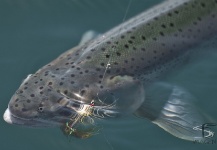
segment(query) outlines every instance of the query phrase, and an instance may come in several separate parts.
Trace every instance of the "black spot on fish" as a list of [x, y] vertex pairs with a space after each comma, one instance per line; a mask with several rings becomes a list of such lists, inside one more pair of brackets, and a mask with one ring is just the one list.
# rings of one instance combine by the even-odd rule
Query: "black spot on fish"
[[35, 97], [35, 95], [33, 94], [29, 95], [32, 97]]
[[60, 86], [63, 85], [63, 82], [60, 82], [59, 84]]
[[80, 93], [81, 97], [82, 96], [84, 95], [86, 91], [85, 90], [81, 90]]
[[101, 48], [102, 51], [106, 51], [105, 50], [104, 46], [103, 48]]
[[121, 53], [117, 52], [117, 54], [116, 52], [117, 56], [121, 56]]
[[145, 48], [141, 48], [142, 51], [145, 51]]
[[19, 100], [19, 98], [15, 99], [15, 102], [18, 102]]
[[99, 65], [103, 66], [106, 64], [102, 63]]
[[18, 107], [18, 104], [15, 104], [15, 107]]
[[197, 20], [201, 21], [202, 20], [201, 17], [198, 17]]
[[111, 42], [109, 41], [105, 42], [108, 44], [111, 44]]
[[73, 84], [76, 82], [72, 81], [69, 83]]
[[48, 85], [52, 85], [54, 83], [50, 82], [49, 81]]
[[130, 40], [129, 39], [128, 43], [131, 44], [134, 42]]
[[145, 36], [141, 36], [142, 40], [146, 40], [146, 37]]
[[43, 93], [41, 90], [40, 94], [42, 95]]
[[174, 27], [174, 23], [170, 23], [170, 25], [169, 23], [170, 27]]
[[73, 74], [71, 74], [71, 77], [75, 77], [75, 75]]
[[32, 101], [28, 99], [27, 98], [27, 103], [30, 103]]
[[206, 4], [205, 3], [201, 3], [201, 5], [204, 9], [206, 6]]
[[126, 37], [123, 35], [122, 34], [121, 39], [124, 39]]
[[166, 28], [166, 25], [164, 24], [161, 25], [162, 28]]
[[128, 49], [130, 47], [126, 44], [123, 46]]
[[85, 73], [88, 73], [89, 71], [90, 70], [85, 70]]
[[134, 39], [135, 39], [135, 36], [132, 36], [129, 38]]
[[29, 87], [24, 87], [24, 91], [25, 90]]
[[67, 89], [66, 91], [65, 89], [64, 94], [66, 94], [67, 96], [68, 92]]
[[163, 36], [164, 36], [164, 34], [161, 30], [160, 35]]
[[154, 17], [154, 20], [158, 20], [158, 17]]
[[71, 68], [75, 68], [74, 64], [72, 67], [71, 65]]
[[179, 11], [175, 10], [174, 13], [179, 14]]
[[172, 16], [172, 13], [170, 13], [166, 14], [170, 17]]
[[91, 56], [87, 56], [86, 59], [91, 59]]
[[109, 58], [111, 56], [107, 54], [106, 57], [107, 58]]

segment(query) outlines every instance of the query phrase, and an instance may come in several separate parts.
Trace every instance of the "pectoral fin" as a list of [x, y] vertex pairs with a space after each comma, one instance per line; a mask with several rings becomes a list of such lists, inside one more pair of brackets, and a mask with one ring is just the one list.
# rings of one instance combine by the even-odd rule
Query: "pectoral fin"
[[104, 84], [107, 89], [110, 89], [108, 93], [107, 91], [99, 93], [99, 98], [103, 100], [103, 99], [109, 104], [114, 103], [116, 111], [122, 114], [132, 113], [140, 107], [143, 102], [145, 98], [145, 94], [143, 84], [138, 80], [134, 80], [133, 77], [125, 75], [126, 76], [115, 76], [111, 78], [106, 78]]
[[[136, 113], [137, 116], [143, 117], [148, 119], [171, 134], [179, 138], [192, 141], [196, 140], [203, 139], [202, 130], [198, 129], [203, 124], [208, 122], [208, 120], [193, 104], [193, 96], [182, 88], [162, 83], [156, 84], [147, 90], [148, 95], [143, 104]], [[209, 130], [208, 132], [204, 133], [209, 135]], [[149, 96], [150, 93], [153, 96]]]

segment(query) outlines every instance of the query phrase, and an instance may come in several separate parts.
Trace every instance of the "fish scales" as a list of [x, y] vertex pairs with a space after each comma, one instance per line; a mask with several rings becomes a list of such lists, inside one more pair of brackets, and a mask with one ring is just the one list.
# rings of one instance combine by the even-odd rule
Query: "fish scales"
[[[62, 124], [70, 118], [66, 117], [76, 115], [78, 109], [82, 107], [82, 104], [88, 104], [94, 99], [97, 106], [104, 105], [103, 110], [107, 104], [113, 107], [107, 107], [108, 111], [95, 111], [101, 113], [106, 116], [110, 116], [111, 110], [117, 110], [122, 113], [135, 111], [141, 106], [145, 99], [144, 86], [167, 71], [183, 61], [187, 54], [191, 51], [193, 47], [203, 41], [213, 37], [217, 31], [217, 0], [168, 0], [163, 3], [131, 19], [111, 30], [99, 37], [82, 45], [80, 45], [64, 53], [52, 62], [38, 70], [35, 74], [28, 76], [11, 99], [7, 111], [17, 124], [21, 123], [18, 118], [30, 119], [23, 125], [40, 126], [47, 125]], [[115, 106], [111, 105], [115, 102]]]
[[[95, 40], [74, 50], [69, 51], [67, 54], [61, 56], [47, 66], [43, 67], [43, 71], [49, 71], [51, 76], [53, 74], [60, 78], [59, 79], [55, 78], [51, 81], [56, 82], [61, 78], [71, 78], [71, 73], [74, 73], [82, 79], [84, 84], [90, 82], [85, 80], [90, 72], [97, 75], [96, 79], [90, 74], [94, 82], [99, 82], [98, 86], [102, 86], [103, 82], [102, 79], [117, 75], [130, 75], [145, 80], [153, 80], [157, 75], [155, 69], [157, 67], [159, 73], [165, 71], [170, 68], [175, 66], [180, 61], [180, 57], [190, 50], [190, 48], [204, 39], [212, 37], [216, 31], [217, 20], [215, 16], [217, 15], [217, 5], [215, 0], [206, 1], [202, 0], [185, 0], [183, 1], [169, 1], [165, 4], [159, 6], [153, 10], [141, 14], [125, 23], [106, 33], [102, 36]], [[70, 85], [67, 84], [65, 89], [70, 89]], [[47, 80], [51, 80], [49, 75]], [[75, 86], [75, 81], [71, 81]], [[37, 73], [41, 74], [41, 70]], [[173, 59], [173, 63], [169, 63], [172, 61]]]

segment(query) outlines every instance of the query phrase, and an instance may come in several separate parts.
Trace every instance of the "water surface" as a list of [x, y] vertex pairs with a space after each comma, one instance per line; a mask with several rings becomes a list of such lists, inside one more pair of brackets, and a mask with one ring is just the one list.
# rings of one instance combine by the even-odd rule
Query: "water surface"
[[[126, 11], [129, 0], [63, 0], [22, 0], [16, 1], [4, 0], [0, 0], [0, 84], [0, 114], [3, 114], [11, 97], [22, 81], [27, 75], [33, 73], [63, 52], [79, 43], [80, 38], [84, 32], [91, 29], [96, 31], [102, 33], [122, 22], [126, 15], [126, 19], [131, 17], [162, 1], [163, 0], [132, 0], [128, 13]], [[103, 131], [99, 134], [89, 139], [83, 140], [75, 139], [71, 139], [71, 143], [58, 129], [35, 129], [19, 127], [7, 124], [1, 118], [0, 123], [0, 148], [9, 150], [18, 149], [63, 150], [68, 149], [85, 150], [83, 149], [94, 150], [98, 149], [109, 150], [115, 149], [118, 150], [129, 150], [133, 149], [137, 150], [148, 149], [171, 149], [175, 150], [187, 148], [195, 150], [212, 149], [217, 149], [217, 144], [209, 145], [194, 144], [190, 142], [178, 139], [165, 132], [161, 129], [146, 120], [140, 119], [133, 116], [130, 116], [115, 120], [104, 121], [103, 125]], [[217, 52], [215, 47], [210, 47], [194, 57], [187, 66], [180, 68], [166, 77], [164, 81], [170, 83], [176, 84], [185, 88], [195, 96], [198, 100], [197, 104], [209, 115], [216, 117], [217, 95]]]

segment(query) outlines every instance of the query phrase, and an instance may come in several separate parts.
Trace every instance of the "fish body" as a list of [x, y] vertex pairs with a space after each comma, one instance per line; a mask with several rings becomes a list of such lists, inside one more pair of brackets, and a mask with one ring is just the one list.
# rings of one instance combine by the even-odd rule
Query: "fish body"
[[93, 115], [101, 118], [108, 117], [119, 114], [125, 114], [132, 113], [139, 109], [143, 104], [145, 100], [145, 88], [163, 74], [175, 67], [183, 61], [194, 46], [198, 45], [203, 41], [213, 37], [217, 31], [217, 0], [168, 0], [150, 10], [146, 11], [111, 30], [97, 38], [84, 44], [78, 46], [64, 53], [53, 61], [25, 79], [17, 91], [10, 100], [8, 108], [5, 113], [4, 118], [7, 122], [21, 125], [37, 127], [46, 126], [60, 126], [77, 114], [83, 107], [88, 105], [94, 100], [94, 106]]

